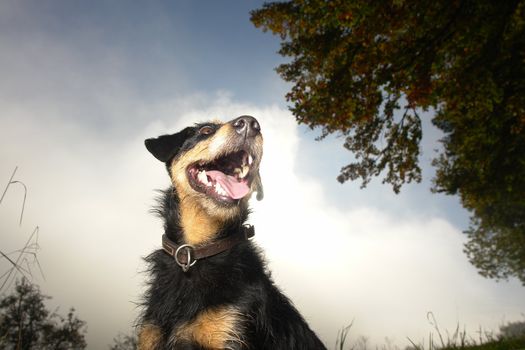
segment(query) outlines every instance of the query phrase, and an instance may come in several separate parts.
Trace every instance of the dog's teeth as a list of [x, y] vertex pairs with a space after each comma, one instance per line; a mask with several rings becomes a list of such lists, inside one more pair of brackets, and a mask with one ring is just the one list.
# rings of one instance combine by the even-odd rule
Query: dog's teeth
[[234, 174], [238, 175], [239, 180], [240, 179], [243, 179], [248, 174], [249, 170], [249, 166], [245, 165], [244, 165], [240, 168], [238, 168], [234, 169]]
[[239, 177], [241, 179], [242, 179], [247, 176], [247, 175], [249, 171], [249, 166], [243, 166], [240, 172]]
[[215, 187], [215, 191], [220, 195], [225, 195], [227, 194], [224, 189], [223, 189], [219, 183], [216, 183]]
[[197, 176], [200, 182], [207, 185], [209, 184], [207, 177], [207, 176], [204, 170], [200, 170], [202, 171], [199, 171], [198, 176]]
[[248, 161], [248, 165], [251, 165], [253, 162], [253, 157], [250, 155], [249, 154]]

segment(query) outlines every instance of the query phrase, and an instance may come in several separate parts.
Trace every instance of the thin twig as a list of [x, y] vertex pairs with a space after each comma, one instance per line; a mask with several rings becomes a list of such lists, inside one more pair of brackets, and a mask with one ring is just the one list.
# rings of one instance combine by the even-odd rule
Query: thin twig
[[338, 330], [338, 334], [336, 342], [336, 349], [343, 350], [344, 345], [346, 341], [347, 336], [351, 327], [352, 327], [354, 321], [352, 319], [352, 321], [348, 326], [344, 327], [339, 331]]
[[[34, 236], [37, 235], [38, 237], [39, 228], [37, 225], [29, 237], [24, 246], [20, 252], [15, 262], [15, 266], [19, 266], [21, 260], [24, 255], [29, 246]], [[11, 268], [7, 276], [0, 287], [0, 291], [4, 288], [9, 280], [10, 280], [13, 273], [15, 269]]]
[[0, 204], [1, 204], [7, 192], [7, 191], [12, 184], [19, 184], [23, 186], [24, 190], [24, 195], [22, 205], [19, 222], [19, 226], [21, 226], [25, 209], [25, 205], [27, 196], [27, 186], [22, 182], [17, 180], [13, 180], [14, 177], [18, 168], [18, 166], [16, 166], [7, 184], [1, 197], [0, 198]]
[[408, 336], [407, 338], [412, 345], [414, 346], [415, 350], [421, 350], [419, 346], [417, 346]]
[[12, 182], [12, 180], [18, 168], [17, 166], [16, 166], [11, 176], [3, 193], [0, 199], [0, 204], [1, 204], [7, 191], [9, 187]]
[[[0, 291], [4, 289], [7, 285], [9, 287], [14, 280], [17, 273], [22, 275], [23, 278], [32, 277], [31, 265], [36, 264], [40, 273], [45, 281], [45, 275], [38, 259], [37, 252], [40, 248], [38, 242], [39, 227], [37, 225], [30, 235], [22, 249], [16, 250], [7, 254], [0, 250], [0, 258], [4, 258], [13, 266], [0, 276], [1, 285]], [[21, 226], [23, 221], [28, 190], [26, 184], [20, 181], [14, 179], [19, 166], [16, 166], [13, 171], [5, 188], [0, 198], [0, 205], [2, 203], [10, 186], [14, 184], [19, 184], [24, 188], [24, 193], [19, 221], [19, 226]], [[12, 259], [9, 257], [13, 254], [17, 254], [17, 259]], [[32, 257], [31, 262], [28, 257], [28, 256]]]
[[21, 211], [19, 222], [19, 226], [23, 225], [22, 224], [25, 207], [26, 200], [27, 196], [27, 188], [25, 184], [23, 182], [19, 181], [12, 181], [11, 184], [13, 184], [17, 183], [22, 185], [24, 189], [24, 196]]
[[0, 255], [2, 255], [6, 260], [12, 264], [13, 268], [17, 269], [19, 272], [23, 274], [25, 271], [25, 273], [29, 273], [30, 272], [24, 269], [19, 265], [18, 265], [4, 253], [1, 251], [0, 250]]
[[433, 312], [428, 312], [427, 315], [427, 319], [432, 326], [433, 326], [437, 333], [440, 339], [442, 347], [443, 347], [444, 349], [445, 345], [441, 332], [439, 328]]

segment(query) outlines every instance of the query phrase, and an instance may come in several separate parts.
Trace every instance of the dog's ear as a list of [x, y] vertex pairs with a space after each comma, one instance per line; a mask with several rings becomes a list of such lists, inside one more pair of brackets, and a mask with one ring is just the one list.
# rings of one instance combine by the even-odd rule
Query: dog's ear
[[258, 172], [255, 178], [254, 177], [255, 190], [257, 193], [256, 198], [259, 202], [260, 201], [264, 198], [264, 194], [263, 187], [260, 174]]
[[163, 162], [167, 162], [175, 156], [183, 145], [186, 140], [193, 135], [195, 131], [195, 127], [188, 127], [177, 133], [169, 135], [163, 135], [156, 138], [145, 139], [145, 145], [148, 150], [154, 157]]

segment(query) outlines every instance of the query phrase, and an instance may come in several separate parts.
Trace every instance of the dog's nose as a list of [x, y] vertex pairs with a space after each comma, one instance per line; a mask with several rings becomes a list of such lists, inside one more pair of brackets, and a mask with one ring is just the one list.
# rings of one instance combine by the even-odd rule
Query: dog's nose
[[231, 121], [231, 123], [235, 129], [238, 134], [245, 135], [248, 137], [254, 137], [260, 133], [260, 126], [258, 122], [254, 117], [250, 116], [241, 116]]

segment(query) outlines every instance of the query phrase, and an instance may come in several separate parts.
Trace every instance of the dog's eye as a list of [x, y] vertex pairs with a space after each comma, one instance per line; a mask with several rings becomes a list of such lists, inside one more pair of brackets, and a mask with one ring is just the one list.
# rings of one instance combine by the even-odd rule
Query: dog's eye
[[213, 127], [209, 126], [204, 126], [199, 129], [199, 133], [202, 135], [209, 135], [214, 133], [215, 131], [215, 129]]

